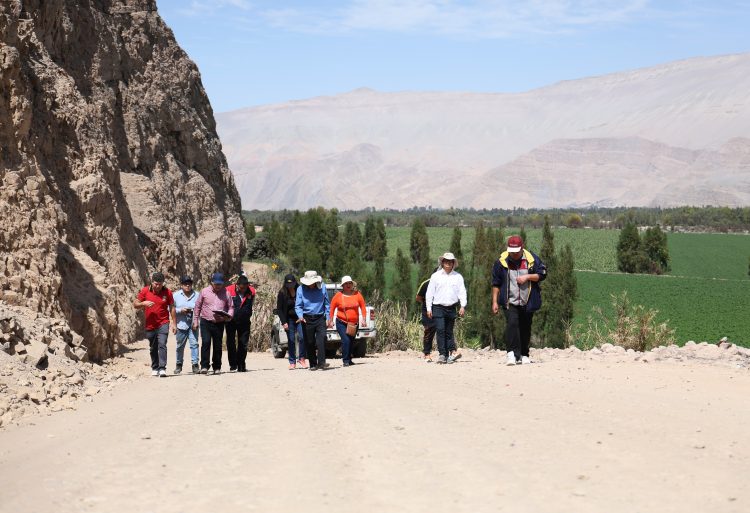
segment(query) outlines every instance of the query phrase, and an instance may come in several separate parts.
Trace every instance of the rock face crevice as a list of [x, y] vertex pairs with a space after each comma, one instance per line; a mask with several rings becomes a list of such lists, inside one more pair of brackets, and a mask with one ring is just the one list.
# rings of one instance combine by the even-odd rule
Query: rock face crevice
[[140, 318], [129, 304], [153, 270], [162, 270], [174, 286], [177, 275], [190, 272], [199, 282], [213, 271], [238, 272], [245, 243], [239, 196], [223, 155], [212, 112], [196, 67], [178, 46], [172, 33], [158, 14], [154, 0], [13, 0], [0, 3], [0, 270], [0, 301], [36, 313], [65, 320], [73, 331], [82, 336], [90, 358], [98, 360], [114, 354], [117, 344], [130, 342], [142, 331]]

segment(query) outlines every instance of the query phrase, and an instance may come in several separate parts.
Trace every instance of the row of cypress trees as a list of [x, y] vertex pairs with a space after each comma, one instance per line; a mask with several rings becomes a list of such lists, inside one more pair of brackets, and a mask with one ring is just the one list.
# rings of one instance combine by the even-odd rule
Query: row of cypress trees
[[[459, 270], [464, 277], [470, 303], [466, 320], [468, 336], [478, 338], [482, 346], [499, 347], [503, 346], [504, 319], [503, 315], [494, 315], [491, 309], [492, 268], [505, 246], [505, 234], [502, 226], [494, 227], [477, 222], [471, 260], [464, 262], [461, 244], [461, 231], [458, 226], [454, 227], [449, 250], [458, 258], [462, 266]], [[549, 346], [560, 347], [567, 345], [567, 330], [573, 317], [575, 301], [577, 297], [577, 284], [574, 272], [574, 258], [569, 244], [556, 253], [549, 217], [545, 217], [542, 246], [538, 254], [548, 267], [548, 276], [543, 285], [544, 307], [537, 314], [533, 325], [534, 335], [538, 343]], [[421, 217], [413, 221], [410, 242], [410, 261], [419, 265], [418, 282], [428, 278], [435, 268], [436, 263], [429, 260], [430, 247], [425, 224]], [[396, 277], [391, 293], [395, 300], [406, 303], [413, 302], [411, 286], [411, 264], [399, 249], [396, 256]], [[522, 228], [519, 234], [526, 242], [526, 233]]]
[[[385, 226], [382, 218], [374, 216], [367, 217], [363, 231], [359, 223], [349, 220], [340, 231], [340, 221], [337, 209], [316, 208], [304, 212], [294, 212], [290, 222], [282, 223], [275, 219], [251, 243], [251, 247], [262, 247], [268, 257], [286, 255], [292, 267], [298, 269], [315, 269], [332, 282], [346, 274], [352, 275], [369, 298], [376, 290], [382, 299], [385, 291], [385, 259], [388, 255]], [[464, 277], [470, 302], [465, 322], [467, 335], [479, 340], [482, 346], [501, 347], [505, 322], [503, 315], [494, 315], [491, 310], [492, 267], [505, 246], [506, 237], [503, 226], [486, 226], [482, 222], [476, 224], [471, 259], [463, 259], [461, 228], [454, 227], [449, 250], [461, 261], [459, 271]], [[542, 246], [538, 253], [548, 268], [548, 277], [543, 286], [544, 307], [537, 314], [533, 325], [535, 339], [541, 344], [560, 347], [566, 345], [566, 330], [573, 316], [573, 307], [577, 294], [572, 251], [569, 246], [556, 253], [549, 217], [545, 217]], [[407, 307], [403, 310], [410, 316], [418, 313], [419, 307], [414, 300], [415, 293], [412, 269], [416, 264], [418, 284], [429, 277], [437, 266], [437, 262], [431, 260], [429, 238], [424, 220], [419, 217], [413, 220], [408, 255], [398, 248], [394, 259], [395, 273], [390, 289], [390, 298]], [[526, 235], [522, 229], [519, 235], [526, 240]]]

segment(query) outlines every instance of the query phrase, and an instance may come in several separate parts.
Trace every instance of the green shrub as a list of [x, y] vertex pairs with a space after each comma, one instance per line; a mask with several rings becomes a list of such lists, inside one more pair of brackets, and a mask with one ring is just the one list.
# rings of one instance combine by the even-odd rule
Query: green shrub
[[647, 309], [642, 305], [632, 305], [625, 290], [621, 295], [611, 295], [614, 312], [612, 317], [605, 316], [600, 307], [594, 307], [587, 320], [587, 325], [574, 330], [569, 336], [580, 349], [589, 349], [609, 343], [638, 351], [646, 351], [661, 345], [670, 345], [675, 343], [675, 330], [669, 327], [668, 322], [659, 323], [655, 320], [659, 311], [652, 309]]
[[[421, 315], [409, 316], [407, 306], [399, 301], [389, 300], [380, 300], [376, 297], [371, 302], [375, 306], [378, 335], [374, 343], [370, 344], [369, 350], [373, 352], [379, 352], [395, 350], [406, 350], [423, 351], [423, 337], [424, 329], [420, 321]], [[463, 347], [465, 336], [464, 321], [457, 319], [454, 331], [457, 347]], [[432, 347], [436, 347], [436, 339]]]

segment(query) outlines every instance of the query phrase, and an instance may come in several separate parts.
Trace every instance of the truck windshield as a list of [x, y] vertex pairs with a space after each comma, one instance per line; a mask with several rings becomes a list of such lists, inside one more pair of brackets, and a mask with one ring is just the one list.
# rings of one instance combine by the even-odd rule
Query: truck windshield
[[326, 284], [327, 293], [329, 301], [330, 303], [337, 292], [341, 290], [340, 288], [333, 284]]

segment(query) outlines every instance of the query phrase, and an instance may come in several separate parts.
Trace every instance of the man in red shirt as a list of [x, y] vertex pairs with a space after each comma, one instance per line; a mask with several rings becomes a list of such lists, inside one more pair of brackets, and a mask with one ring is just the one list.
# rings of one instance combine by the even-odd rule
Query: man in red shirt
[[133, 303], [134, 308], [144, 310], [146, 325], [146, 336], [149, 341], [152, 373], [153, 376], [166, 377], [167, 357], [167, 341], [170, 325], [173, 333], [176, 333], [176, 321], [173, 296], [170, 290], [164, 286], [164, 275], [160, 272], [155, 272], [152, 276], [151, 285], [141, 289]]

